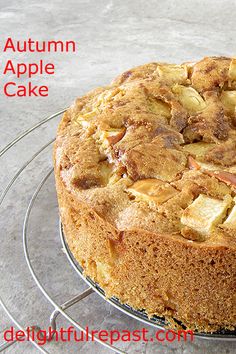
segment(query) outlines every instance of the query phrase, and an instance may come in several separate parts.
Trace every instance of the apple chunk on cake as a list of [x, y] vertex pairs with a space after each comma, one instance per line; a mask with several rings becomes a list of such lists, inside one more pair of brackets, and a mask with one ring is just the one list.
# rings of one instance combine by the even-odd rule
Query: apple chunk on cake
[[207, 196], [203, 194], [200, 194], [197, 199], [194, 200], [193, 203], [188, 206], [184, 211], [181, 218], [181, 223], [186, 226], [192, 229], [198, 233], [205, 236], [210, 235], [211, 232], [216, 225], [222, 222], [223, 219], [226, 215], [228, 209], [231, 205], [232, 199], [229, 195], [223, 200], [212, 198]]
[[129, 193], [131, 193], [136, 199], [137, 200], [143, 200], [149, 202], [153, 201], [158, 204], [161, 204], [165, 202], [174, 196], [178, 193], [178, 191], [168, 183], [162, 181], [157, 179], [144, 179], [136, 182], [129, 188], [128, 189]]
[[223, 224], [223, 226], [224, 226], [230, 229], [236, 230], [236, 196], [234, 199], [234, 205], [229, 214], [227, 218]]

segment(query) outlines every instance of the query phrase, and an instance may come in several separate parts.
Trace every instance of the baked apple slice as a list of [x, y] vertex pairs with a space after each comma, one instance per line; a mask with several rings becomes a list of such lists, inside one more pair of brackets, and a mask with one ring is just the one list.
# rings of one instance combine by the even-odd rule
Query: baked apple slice
[[185, 226], [189, 227], [200, 234], [205, 236], [209, 236], [214, 227], [218, 224], [222, 222], [223, 219], [226, 215], [228, 209], [231, 205], [232, 199], [228, 194], [224, 200], [215, 199], [201, 193], [184, 211], [181, 218], [181, 223]]
[[172, 82], [184, 83], [187, 81], [188, 77], [188, 69], [187, 65], [179, 65], [167, 64], [157, 65], [156, 72], [158, 73], [159, 77], [168, 82]]
[[184, 108], [191, 113], [194, 113], [199, 112], [206, 108], [206, 103], [202, 97], [195, 89], [191, 87], [187, 87], [182, 85], [177, 84], [172, 87], [172, 92], [177, 95], [178, 99]]
[[201, 168], [199, 163], [190, 155], [188, 157], [188, 165], [189, 169], [194, 170], [200, 170]]
[[104, 129], [100, 127], [99, 127], [94, 135], [94, 137], [103, 152], [107, 152], [111, 149], [108, 149], [118, 142], [124, 137], [126, 131], [125, 128], [120, 128], [114, 129], [116, 128], [110, 128]]
[[229, 78], [234, 81], [235, 79], [236, 81], [236, 58], [235, 58], [233, 59], [232, 59], [230, 64], [229, 71]]
[[234, 203], [235, 203], [227, 218], [223, 224], [223, 226], [224, 226], [230, 229], [236, 229], [236, 198], [234, 198]]
[[132, 185], [132, 186], [128, 188], [128, 190], [134, 197], [135, 195], [136, 200], [143, 200], [148, 202], [153, 201], [158, 204], [161, 204], [165, 202], [171, 198], [179, 192], [173, 187], [169, 184], [157, 179], [142, 179], [144, 180], [139, 180]]
[[96, 274], [99, 282], [104, 285], [109, 283], [109, 282], [111, 278], [111, 267], [107, 264], [97, 261], [96, 264]]
[[203, 162], [199, 161], [198, 161], [195, 159], [190, 155], [189, 157], [188, 155], [188, 167], [193, 170], [202, 170], [206, 172], [214, 171], [218, 171], [223, 168], [222, 167], [217, 165]]
[[236, 91], [222, 91], [221, 98], [221, 102], [222, 100], [223, 105], [228, 113], [233, 116], [235, 114], [236, 104]]
[[148, 99], [148, 104], [149, 110], [153, 113], [157, 114], [164, 117], [168, 119], [171, 117], [171, 109], [169, 105], [165, 102], [159, 99], [153, 98], [152, 97]]
[[189, 152], [196, 156], [196, 158], [190, 155], [188, 157], [188, 165], [189, 169], [194, 170], [201, 170], [209, 175], [214, 177], [232, 187], [236, 187], [236, 166], [224, 167], [214, 164], [203, 162], [198, 160], [197, 158], [202, 156], [215, 144], [211, 144], [199, 142], [199, 143], [188, 144], [183, 147], [184, 150]]
[[191, 154], [195, 156], [197, 157], [195, 158], [203, 157], [209, 150], [210, 149], [215, 146], [215, 144], [202, 142], [197, 142], [195, 143], [187, 144], [183, 146], [183, 150], [190, 153]]
[[118, 166], [112, 163], [110, 163], [107, 161], [103, 161], [99, 163], [99, 170], [101, 178], [102, 181], [104, 186], [114, 184], [120, 180], [124, 172], [124, 168], [122, 166]]
[[233, 186], [231, 187], [236, 187], [236, 174], [231, 173], [226, 171], [217, 171], [213, 172], [207, 171], [208, 174], [227, 184], [228, 185]]
[[113, 145], [115, 144], [122, 139], [125, 134], [125, 128], [116, 129], [110, 128], [110, 129], [102, 131], [101, 134], [100, 138], [104, 145], [105, 146]]

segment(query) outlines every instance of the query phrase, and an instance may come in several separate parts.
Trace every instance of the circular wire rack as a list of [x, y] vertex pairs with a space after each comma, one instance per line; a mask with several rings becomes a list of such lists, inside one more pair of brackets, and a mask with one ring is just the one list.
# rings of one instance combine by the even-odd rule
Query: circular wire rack
[[[24, 215], [22, 231], [23, 236], [22, 243], [22, 248], [26, 263], [29, 269], [33, 279], [47, 300], [52, 305], [53, 309], [50, 318], [50, 325], [52, 329], [57, 329], [56, 322], [59, 313], [72, 325], [78, 330], [83, 332], [87, 331], [86, 327], [82, 325], [70, 314], [66, 311], [71, 308], [94, 293], [98, 294], [108, 303], [123, 313], [142, 324], [150, 326], [156, 329], [166, 329], [166, 323], [164, 319], [156, 316], [150, 319], [144, 311], [138, 311], [125, 304], [121, 304], [117, 298], [107, 299], [102, 289], [89, 278], [83, 275], [83, 270], [71, 253], [66, 242], [60, 220], [57, 233], [60, 234], [61, 243], [65, 254], [64, 263], [68, 257], [69, 264], [84, 281], [88, 285], [86, 289], [73, 296], [68, 300], [60, 304], [55, 299], [40, 278], [38, 269], [34, 264], [34, 256], [31, 251], [30, 243], [32, 242], [32, 238], [37, 232], [30, 232], [30, 223], [35, 204], [42, 190], [53, 175], [53, 170], [51, 161], [49, 158], [50, 167], [42, 171], [42, 178], [36, 185], [30, 195]], [[9, 193], [13, 190], [14, 186], [23, 174], [48, 148], [51, 156], [51, 146], [56, 138], [52, 138], [41, 146], [32, 154], [29, 148], [30, 158], [21, 164], [3, 190], [0, 199], [0, 206], [4, 209], [4, 203]], [[0, 158], [6, 156], [8, 152], [13, 150], [20, 142], [35, 131], [53, 120], [59, 119], [66, 109], [64, 109], [44, 119], [20, 135], [0, 151]], [[210, 334], [202, 333], [195, 333], [195, 336], [202, 339], [226, 341], [236, 341], [236, 332], [223, 331], [222, 332]], [[17, 328], [25, 332], [26, 326], [18, 321], [9, 307], [6, 300], [4, 300], [1, 293], [0, 302], [3, 308]], [[101, 340], [95, 336], [94, 340], [113, 352], [120, 353], [125, 353], [126, 351]], [[33, 346], [43, 353], [50, 353], [47, 348], [40, 345], [33, 339], [29, 338]], [[4, 350], [14, 343], [15, 341], [3, 343], [0, 347], [0, 352]], [[36, 172], [33, 166], [32, 171]], [[89, 332], [88, 337], [92, 338]], [[48, 343], [50, 338], [48, 336]]]

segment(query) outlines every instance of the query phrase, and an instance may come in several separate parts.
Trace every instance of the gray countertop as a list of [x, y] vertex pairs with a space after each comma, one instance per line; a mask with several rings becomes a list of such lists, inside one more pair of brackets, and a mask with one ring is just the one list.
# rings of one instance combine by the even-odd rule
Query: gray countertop
[[[43, 118], [69, 105], [76, 97], [97, 86], [109, 83], [114, 76], [129, 68], [146, 62], [157, 61], [178, 62], [196, 60], [204, 56], [211, 55], [233, 56], [235, 52], [236, 25], [235, 18], [236, 0], [177, 0], [151, 0], [147, 1], [123, 0], [118, 1], [106, 0], [28, 1], [0, 0], [0, 87], [0, 149], [24, 130], [38, 122]], [[40, 180], [47, 172], [51, 164], [51, 146], [37, 160], [32, 162], [12, 188], [7, 196], [0, 219], [1, 238], [0, 257], [0, 294], [16, 319], [24, 326], [36, 324], [46, 328], [53, 307], [41, 293], [32, 278], [26, 265], [23, 253], [21, 233], [24, 215], [31, 196]], [[29, 229], [29, 242], [30, 256], [38, 276], [54, 300], [60, 304], [87, 288], [70, 266], [63, 253], [58, 234], [57, 202], [55, 194], [53, 176], [50, 176], [39, 195], [32, 212]], [[3, 65], [7, 59], [29, 62], [41, 59], [54, 62], [56, 67], [56, 75], [33, 78], [32, 83], [49, 86], [49, 98], [7, 98], [2, 93], [2, 87], [4, 83], [13, 79], [12, 75], [2, 76]], [[140, 328], [140, 324], [110, 306], [94, 294], [71, 309], [69, 313], [78, 321], [93, 328]], [[25, 139], [2, 158], [1, 167], [1, 191], [17, 169], [40, 147], [54, 137], [58, 119], [55, 119]], [[220, 342], [195, 339], [193, 343], [174, 342], [161, 344], [155, 343], [122, 344], [121, 347], [129, 353], [235, 353], [235, 344], [227, 342]], [[75, 40], [79, 49], [73, 54], [50, 53], [46, 54], [32, 53], [2, 53], [3, 43], [9, 37], [19, 40], [31, 38], [35, 40]], [[50, 343], [45, 348], [52, 353], [111, 353], [99, 344], [89, 343], [68, 344], [64, 346], [59, 343]], [[5, 352], [17, 354], [38, 353], [37, 349], [26, 343], [17, 343]], [[12, 325], [11, 320], [0, 307], [0, 334]], [[59, 316], [58, 326], [68, 326], [68, 322]], [[17, 82], [26, 83], [27, 79], [23, 77]]]

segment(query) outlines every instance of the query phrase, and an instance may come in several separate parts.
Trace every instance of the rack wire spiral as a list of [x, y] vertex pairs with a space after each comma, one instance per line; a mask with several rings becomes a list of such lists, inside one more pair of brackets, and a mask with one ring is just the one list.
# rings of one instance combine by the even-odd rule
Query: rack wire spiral
[[[50, 325], [52, 329], [56, 329], [56, 322], [57, 318], [60, 314], [77, 329], [85, 332], [86, 330], [80, 323], [72, 318], [66, 311], [68, 309], [88, 297], [93, 293], [99, 294], [104, 300], [124, 313], [146, 325], [150, 325], [157, 329], [163, 329], [165, 325], [164, 319], [156, 317], [149, 320], [144, 311], [137, 311], [126, 305], [122, 305], [117, 298], [106, 299], [102, 289], [90, 279], [84, 277], [82, 269], [73, 257], [66, 243], [61, 225], [59, 222], [59, 231], [62, 244], [65, 253], [72, 267], [87, 284], [87, 289], [70, 298], [62, 304], [58, 304], [46, 288], [42, 283], [38, 275], [34, 265], [34, 257], [31, 253], [29, 245], [31, 241], [29, 227], [31, 215], [35, 205], [35, 202], [46, 183], [52, 175], [53, 171], [51, 165], [45, 174], [43, 170], [43, 177], [32, 194], [25, 213], [22, 231], [23, 235], [22, 244], [26, 263], [35, 282], [47, 300], [54, 308], [50, 317]], [[53, 138], [37, 150], [27, 161], [22, 164], [12, 178], [8, 183], [2, 193], [0, 199], [0, 207], [3, 208], [3, 204], [9, 193], [24, 171], [44, 152], [50, 147], [55, 139]], [[16, 138], [0, 151], [0, 158], [2, 158], [20, 142], [32, 133], [49, 122], [61, 116], [65, 109], [64, 109], [46, 118], [27, 130]], [[220, 340], [229, 341], [236, 341], [236, 332], [222, 332], [213, 334], [195, 333], [199, 338]], [[16, 319], [6, 302], [0, 293], [0, 302], [3, 308], [10, 318], [18, 328], [24, 331], [26, 327]], [[96, 337], [96, 341], [109, 349], [117, 353], [124, 353], [124, 351], [108, 343], [102, 341]], [[35, 341], [31, 340], [32, 344], [43, 353], [50, 353], [47, 349], [42, 347]], [[5, 343], [0, 346], [0, 353], [14, 343]]]

